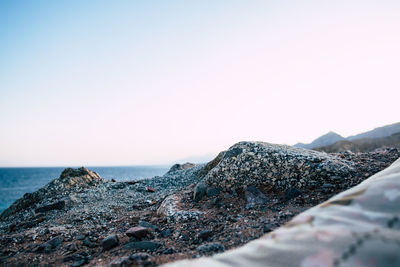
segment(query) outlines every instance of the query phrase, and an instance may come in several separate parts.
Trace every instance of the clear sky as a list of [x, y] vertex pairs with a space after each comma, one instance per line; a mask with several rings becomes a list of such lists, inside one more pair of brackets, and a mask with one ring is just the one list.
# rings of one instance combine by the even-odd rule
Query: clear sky
[[239, 141], [252, 140], [291, 144], [310, 141], [331, 130], [345, 136], [356, 134], [380, 126], [400, 121], [400, 1], [339, 0], [331, 1], [253, 1], [249, 0], [155, 1], [3, 1], [0, 7], [0, 166], [101, 165], [163, 164], [194, 156], [214, 155]]

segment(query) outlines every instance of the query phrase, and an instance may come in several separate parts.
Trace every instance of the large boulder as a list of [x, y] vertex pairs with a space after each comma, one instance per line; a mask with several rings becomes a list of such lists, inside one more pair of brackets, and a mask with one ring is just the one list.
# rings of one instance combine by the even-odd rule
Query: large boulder
[[209, 171], [205, 177], [205, 182], [210, 186], [216, 186], [221, 187], [226, 191], [242, 190], [244, 192], [248, 186], [264, 186], [278, 190], [282, 190], [286, 191], [292, 188], [313, 188], [322, 187], [323, 183], [328, 183], [333, 179], [340, 177], [350, 178], [354, 172], [354, 169], [351, 162], [342, 159], [328, 154], [284, 145], [278, 145], [261, 142], [240, 142], [231, 147], [228, 151], [225, 152], [222, 158], [214, 168]]
[[100, 184], [105, 181], [96, 173], [84, 167], [76, 169], [70, 168], [66, 168], [61, 174], [59, 178], [53, 180], [46, 185], [40, 189], [32, 193], [27, 193], [21, 198], [15, 201], [8, 209], [4, 210], [0, 217], [2, 219], [26, 209], [31, 208], [36, 204], [47, 198], [59, 198], [65, 196], [69, 194], [71, 190], [79, 190]]

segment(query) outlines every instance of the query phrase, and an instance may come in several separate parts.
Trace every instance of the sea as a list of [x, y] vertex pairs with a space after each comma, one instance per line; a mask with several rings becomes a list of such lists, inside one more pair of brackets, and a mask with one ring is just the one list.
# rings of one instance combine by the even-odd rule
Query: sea
[[[66, 167], [21, 167], [19, 168], [0, 168], [0, 213], [11, 205], [16, 200], [22, 197], [26, 193], [34, 192], [42, 187], [52, 180], [59, 177], [61, 173]], [[89, 167], [87, 168], [96, 172], [103, 178], [108, 179], [115, 179], [116, 181], [137, 180], [147, 178], [151, 178], [155, 176], [160, 176], [164, 174], [168, 171], [170, 166], [136, 166], [100, 167]]]

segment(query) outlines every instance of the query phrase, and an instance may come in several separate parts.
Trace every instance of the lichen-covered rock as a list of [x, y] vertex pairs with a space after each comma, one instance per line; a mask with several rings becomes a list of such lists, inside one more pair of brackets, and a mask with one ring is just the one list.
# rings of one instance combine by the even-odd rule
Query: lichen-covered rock
[[27, 193], [21, 198], [16, 201], [7, 209], [0, 215], [0, 219], [5, 218], [18, 212], [29, 208], [45, 199], [51, 198], [55, 195], [58, 199], [61, 196], [68, 196], [71, 189], [79, 190], [85, 188], [103, 183], [105, 181], [95, 172], [91, 171], [84, 167], [76, 169], [68, 168], [64, 170], [61, 174], [59, 178], [55, 179], [40, 189], [32, 193]]
[[224, 155], [220, 162], [213, 169], [209, 171], [205, 178], [206, 183], [210, 186], [217, 186], [222, 187], [225, 191], [244, 190], [249, 186], [269, 186], [278, 190], [282, 190], [286, 191], [292, 188], [310, 188], [320, 186], [325, 183], [330, 181], [331, 177], [343, 177], [350, 178], [354, 170], [352, 163], [337, 157], [315, 151], [282, 145], [278, 145], [261, 142], [240, 142], [231, 147]]
[[198, 178], [201, 179], [205, 177], [208, 173], [208, 172], [219, 164], [224, 156], [224, 155], [226, 151], [222, 151], [211, 161], [207, 163], [204, 167], [198, 174]]

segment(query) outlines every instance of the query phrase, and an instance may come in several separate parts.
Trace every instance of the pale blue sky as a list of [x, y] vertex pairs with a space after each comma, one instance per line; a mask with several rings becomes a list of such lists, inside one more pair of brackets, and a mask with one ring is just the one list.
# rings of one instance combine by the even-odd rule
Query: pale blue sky
[[0, 1], [0, 166], [101, 165], [162, 164], [192, 156], [213, 155], [238, 141], [253, 140], [291, 144], [301, 141], [307, 142], [331, 130], [347, 136], [399, 121], [400, 3], [396, 1], [212, 1]]

